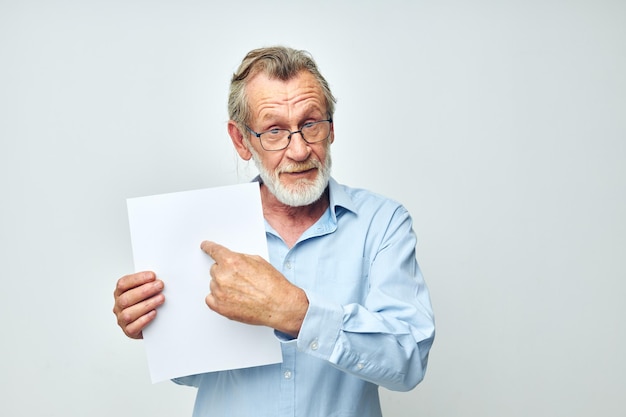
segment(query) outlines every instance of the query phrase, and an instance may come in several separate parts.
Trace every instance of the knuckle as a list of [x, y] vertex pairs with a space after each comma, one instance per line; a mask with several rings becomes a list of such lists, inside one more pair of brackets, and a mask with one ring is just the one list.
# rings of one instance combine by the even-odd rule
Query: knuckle
[[133, 315], [127, 310], [122, 310], [118, 315], [118, 324], [123, 325], [121, 326], [126, 326], [133, 321]]
[[125, 294], [121, 294], [118, 298], [118, 304], [121, 310], [123, 310], [130, 306], [129, 305], [128, 295]]
[[124, 328], [123, 330], [127, 337], [128, 336], [130, 338], [136, 338], [136, 332], [132, 331], [128, 328]]
[[116, 296], [122, 293], [123, 291], [123, 287], [120, 278], [116, 283], [114, 291], [114, 296]]

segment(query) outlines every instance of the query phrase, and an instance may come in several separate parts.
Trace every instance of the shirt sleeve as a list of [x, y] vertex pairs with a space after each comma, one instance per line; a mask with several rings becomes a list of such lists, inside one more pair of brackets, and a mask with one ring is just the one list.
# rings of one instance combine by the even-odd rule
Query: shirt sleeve
[[323, 295], [311, 290], [307, 291], [310, 305], [297, 340], [298, 349], [311, 355], [327, 361], [337, 368], [388, 389], [398, 391], [407, 391], [415, 387], [424, 377], [430, 348], [434, 339], [434, 320], [428, 291], [415, 256], [416, 237], [412, 229], [412, 221], [407, 211], [401, 205], [395, 211], [375, 249], [369, 267], [369, 285], [369, 289], [363, 303], [342, 304], [330, 301]]

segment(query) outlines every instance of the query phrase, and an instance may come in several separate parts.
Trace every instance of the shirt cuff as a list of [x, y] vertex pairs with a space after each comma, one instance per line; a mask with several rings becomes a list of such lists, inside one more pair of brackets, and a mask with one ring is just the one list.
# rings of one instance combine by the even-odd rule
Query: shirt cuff
[[336, 343], [343, 326], [343, 309], [341, 305], [337, 303], [330, 302], [323, 297], [319, 297], [314, 293], [306, 291], [306, 294], [309, 301], [309, 306], [301, 327], [298, 338], [296, 340], [298, 350], [304, 352], [313, 356], [328, 360], [331, 356], [335, 348]]

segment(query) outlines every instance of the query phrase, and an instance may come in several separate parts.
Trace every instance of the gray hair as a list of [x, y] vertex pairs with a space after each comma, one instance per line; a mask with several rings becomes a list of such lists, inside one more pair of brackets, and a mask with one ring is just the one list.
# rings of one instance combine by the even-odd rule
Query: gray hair
[[250, 51], [243, 60], [231, 80], [228, 103], [228, 111], [230, 119], [236, 122], [240, 129], [244, 130], [244, 125], [249, 122], [250, 111], [245, 88], [248, 80], [260, 72], [264, 72], [267, 76], [284, 81], [288, 81], [304, 70], [310, 72], [319, 83], [324, 95], [327, 113], [329, 118], [333, 117], [336, 100], [332, 93], [326, 80], [320, 73], [314, 60], [308, 52], [280, 46], [261, 48]]

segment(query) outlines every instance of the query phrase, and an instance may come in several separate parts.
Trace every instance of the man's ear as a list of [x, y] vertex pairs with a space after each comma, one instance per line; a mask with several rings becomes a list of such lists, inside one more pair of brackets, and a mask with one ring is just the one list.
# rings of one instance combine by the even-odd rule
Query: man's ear
[[334, 141], [334, 123], [331, 123], [331, 130], [330, 135], [329, 142], [331, 145]]
[[248, 145], [245, 139], [236, 122], [230, 120], [227, 127], [229, 135], [237, 152], [242, 159], [247, 161], [251, 159], [252, 154], [248, 148]]

